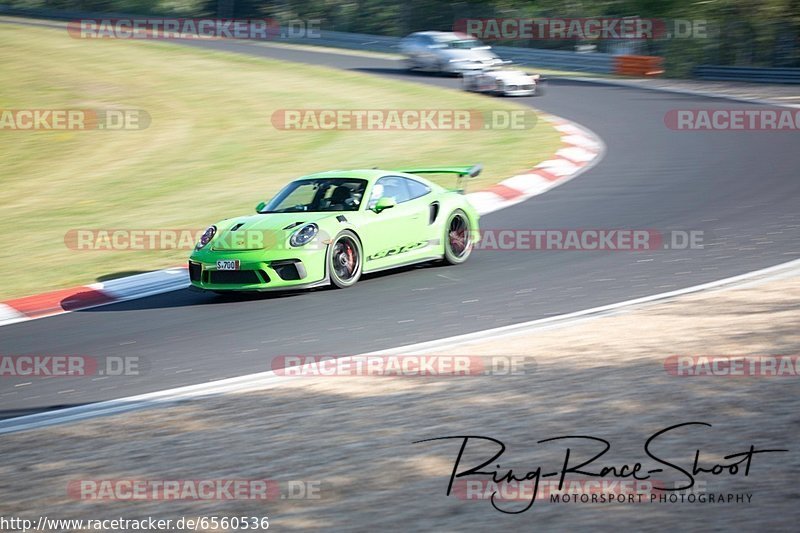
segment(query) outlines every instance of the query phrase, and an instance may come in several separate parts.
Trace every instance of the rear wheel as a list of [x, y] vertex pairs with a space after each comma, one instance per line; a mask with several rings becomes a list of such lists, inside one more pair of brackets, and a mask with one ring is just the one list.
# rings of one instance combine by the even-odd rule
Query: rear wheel
[[445, 227], [445, 253], [444, 258], [447, 263], [453, 265], [463, 263], [471, 254], [474, 245], [471, 225], [467, 216], [462, 210], [456, 209], [448, 218]]
[[362, 250], [360, 242], [354, 233], [348, 230], [344, 230], [334, 239], [330, 246], [328, 256], [328, 267], [332, 285], [337, 288], [346, 288], [352, 286], [359, 280], [362, 270]]

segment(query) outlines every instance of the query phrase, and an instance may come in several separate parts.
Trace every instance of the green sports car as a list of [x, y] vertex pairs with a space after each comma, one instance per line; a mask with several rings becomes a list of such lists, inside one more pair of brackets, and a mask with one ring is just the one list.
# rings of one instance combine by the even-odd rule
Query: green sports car
[[[392, 171], [374, 169], [324, 172], [303, 177], [289, 183], [268, 203], [261, 202], [256, 208], [256, 214], [228, 219], [209, 227], [201, 237], [189, 259], [190, 280], [194, 287], [214, 291], [262, 291], [275, 289], [308, 288], [329, 285], [339, 288], [349, 287], [357, 282], [362, 274], [428, 261], [441, 259], [451, 264], [463, 263], [469, 256], [478, 237], [478, 213], [468, 202], [461, 187], [462, 179], [477, 176], [482, 167], [478, 165], [470, 167], [427, 168]], [[448, 173], [458, 176], [458, 188], [450, 191], [420, 176], [434, 173]]]

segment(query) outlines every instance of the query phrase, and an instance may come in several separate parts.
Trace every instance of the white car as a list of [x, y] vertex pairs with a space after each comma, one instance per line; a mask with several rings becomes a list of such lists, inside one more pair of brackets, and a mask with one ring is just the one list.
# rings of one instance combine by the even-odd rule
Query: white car
[[530, 74], [520, 70], [505, 68], [491, 68], [478, 71], [463, 73], [463, 88], [468, 91], [481, 92], [506, 96], [530, 96], [541, 94], [540, 85], [542, 78], [537, 74]]
[[411, 34], [400, 41], [400, 49], [406, 57], [407, 64], [410, 69], [418, 69], [458, 75], [487, 68], [491, 66], [502, 64], [502, 60], [491, 51], [491, 47], [468, 35], [450, 32], [426, 31]]

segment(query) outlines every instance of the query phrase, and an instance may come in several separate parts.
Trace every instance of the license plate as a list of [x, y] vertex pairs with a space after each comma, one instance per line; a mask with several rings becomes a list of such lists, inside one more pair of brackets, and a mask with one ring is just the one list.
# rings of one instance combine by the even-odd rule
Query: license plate
[[221, 260], [216, 262], [217, 270], [240, 270], [240, 260]]

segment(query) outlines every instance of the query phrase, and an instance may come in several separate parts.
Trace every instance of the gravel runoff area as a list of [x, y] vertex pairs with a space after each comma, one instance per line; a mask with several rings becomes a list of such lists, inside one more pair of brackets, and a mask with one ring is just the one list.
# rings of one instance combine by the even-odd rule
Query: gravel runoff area
[[[0, 441], [0, 512], [3, 516], [95, 519], [198, 516], [268, 516], [272, 529], [289, 531], [322, 528], [338, 531], [411, 530], [453, 531], [537, 525], [546, 528], [608, 527], [650, 531], [672, 526], [687, 530], [795, 530], [800, 513], [797, 502], [800, 383], [798, 377], [676, 377], [665, 369], [665, 359], [673, 355], [789, 355], [799, 353], [798, 313], [800, 274], [758, 284], [690, 296], [556, 329], [542, 330], [449, 348], [440, 354], [526, 356], [515, 375], [408, 377], [296, 377], [260, 391], [197, 400], [173, 406], [1, 436]], [[535, 444], [537, 440], [566, 435], [590, 435], [611, 441], [611, 450], [593, 466], [641, 463], [648, 469], [659, 466], [643, 452], [648, 436], [672, 425], [696, 421], [711, 423], [713, 427], [684, 427], [658, 440], [657, 457], [690, 470], [696, 449], [701, 449], [701, 467], [728, 462], [722, 457], [755, 449], [787, 448], [788, 452], [753, 455], [749, 476], [698, 474], [694, 503], [651, 502], [645, 485], [644, 503], [554, 503], [545, 498], [520, 515], [501, 514], [485, 498], [491, 491], [466, 492], [460, 482], [450, 496], [445, 494], [460, 440], [412, 444], [417, 440], [456, 435], [488, 436], [505, 442], [508, 450], [497, 462], [522, 474], [538, 467], [558, 471], [569, 446], [575, 458], [591, 456], [585, 442]], [[269, 500], [162, 501], [81, 500], [78, 480], [274, 480], [286, 500], [268, 491]], [[461, 462], [464, 469], [491, 455], [492, 447], [472, 440]], [[672, 468], [652, 477], [667, 485], [688, 479]], [[709, 503], [708, 495], [740, 495], [744, 502]], [[497, 506], [507, 510], [525, 507], [526, 501], [497, 501]], [[566, 479], [585, 480], [586, 476], [571, 474]]]

